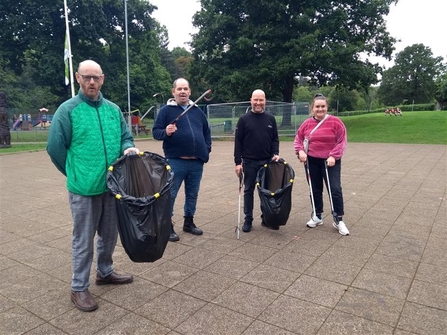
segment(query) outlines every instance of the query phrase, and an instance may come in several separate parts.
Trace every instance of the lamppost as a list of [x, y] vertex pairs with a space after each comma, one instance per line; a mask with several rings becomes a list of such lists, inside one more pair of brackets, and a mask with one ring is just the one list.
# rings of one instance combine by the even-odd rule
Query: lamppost
[[153, 96], [154, 98], [158, 96], [161, 96], [162, 100], [162, 105], [164, 102], [164, 97], [162, 93], [155, 93]]

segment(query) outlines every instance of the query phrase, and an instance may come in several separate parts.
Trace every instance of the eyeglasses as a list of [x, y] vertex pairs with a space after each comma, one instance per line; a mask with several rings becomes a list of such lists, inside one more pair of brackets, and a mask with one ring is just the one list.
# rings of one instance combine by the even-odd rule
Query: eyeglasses
[[85, 75], [78, 73], [82, 78], [84, 82], [89, 82], [93, 79], [94, 82], [99, 82], [103, 77], [103, 75], [98, 76], [90, 75]]

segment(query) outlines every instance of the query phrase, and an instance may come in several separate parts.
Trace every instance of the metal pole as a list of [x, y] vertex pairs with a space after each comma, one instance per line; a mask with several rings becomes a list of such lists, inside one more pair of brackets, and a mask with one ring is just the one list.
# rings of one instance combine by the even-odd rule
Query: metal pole
[[129, 66], [129, 62], [128, 41], [128, 25], [127, 4], [127, 0], [124, 0], [125, 14], [125, 29], [126, 49], [126, 55], [127, 75], [127, 81], [128, 101], [128, 113], [129, 111], [128, 118], [128, 126], [130, 131], [132, 132], [131, 116], [130, 95], [130, 78], [129, 71], [130, 73]]
[[158, 96], [161, 96], [162, 101], [160, 105], [160, 109], [161, 108], [164, 102], [164, 97], [162, 93], [155, 93], [153, 96], [154, 98]]
[[70, 37], [69, 26], [68, 13], [67, 0], [64, 0], [64, 10], [65, 16], [66, 30], [68, 49], [69, 56], [68, 54], [69, 66], [70, 78], [71, 92], [73, 98], [75, 95], [74, 83], [73, 70], [72, 58], [71, 43]]

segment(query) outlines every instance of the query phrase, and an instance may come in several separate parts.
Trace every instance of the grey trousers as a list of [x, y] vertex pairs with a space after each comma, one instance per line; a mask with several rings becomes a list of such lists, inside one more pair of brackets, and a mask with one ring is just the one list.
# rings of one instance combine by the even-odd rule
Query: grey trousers
[[73, 273], [71, 286], [73, 291], [85, 291], [90, 285], [90, 272], [93, 259], [95, 234], [97, 233], [96, 258], [97, 264], [96, 271], [101, 277], [105, 277], [109, 275], [113, 272], [113, 264], [112, 255], [116, 245], [118, 233], [118, 220], [116, 212], [116, 205], [114, 197], [109, 193], [105, 193], [101, 195], [89, 197], [83, 196], [69, 192], [69, 202], [73, 219], [72, 254]]

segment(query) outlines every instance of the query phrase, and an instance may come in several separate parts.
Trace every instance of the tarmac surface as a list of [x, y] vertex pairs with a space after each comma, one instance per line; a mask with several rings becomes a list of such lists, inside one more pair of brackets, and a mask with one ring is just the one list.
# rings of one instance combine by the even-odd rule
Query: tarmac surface
[[[238, 241], [235, 230], [238, 220], [238, 181], [234, 173], [232, 141], [214, 141], [210, 161], [205, 167], [195, 221], [204, 232], [201, 237], [182, 233], [183, 187], [176, 202], [174, 219], [181, 241], [168, 244], [163, 258], [154, 263], [132, 263], [119, 242], [114, 254], [115, 270], [134, 275], [134, 283], [121, 286], [98, 286], [94, 284], [95, 266], [92, 267], [90, 290], [99, 304], [99, 309], [90, 313], [79, 312], [70, 301], [72, 217], [69, 208], [64, 176], [57, 171], [44, 151], [0, 156], [0, 334], [195, 334], [255, 335], [263, 334], [374, 335], [447, 334], [447, 145], [369, 144], [349, 143], [342, 165], [342, 181], [345, 203], [345, 221], [351, 236], [341, 236], [332, 226], [329, 203], [325, 193], [324, 225], [311, 229], [305, 227], [311, 211], [308, 189], [303, 168], [294, 155], [292, 142], [280, 142], [281, 155], [295, 169], [292, 210], [287, 224], [275, 232], [260, 226], [259, 196], [255, 192], [255, 222], [251, 233], [241, 233]], [[161, 143], [152, 140], [137, 142], [138, 149], [162, 154]]]

